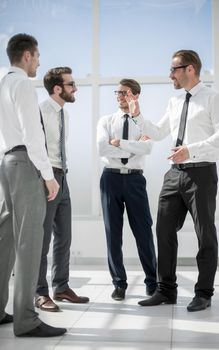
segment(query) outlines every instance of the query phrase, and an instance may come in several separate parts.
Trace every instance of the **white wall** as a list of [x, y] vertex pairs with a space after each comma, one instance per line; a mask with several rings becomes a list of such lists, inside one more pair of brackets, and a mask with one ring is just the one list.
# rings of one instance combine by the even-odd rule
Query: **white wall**
[[[71, 253], [71, 261], [75, 264], [107, 264], [107, 255], [105, 237], [104, 227], [102, 218], [94, 220], [85, 220], [73, 219], [73, 239]], [[192, 221], [188, 218], [185, 223], [183, 229], [178, 234], [178, 241], [179, 245], [178, 250], [178, 255], [180, 262], [185, 264], [193, 262], [197, 252], [197, 239], [193, 227]], [[124, 259], [127, 263], [140, 265], [140, 261], [139, 261], [134, 238], [131, 232], [127, 221], [124, 222], [124, 245], [123, 247]], [[219, 233], [219, 222], [217, 219], [216, 225]], [[156, 236], [154, 232], [155, 245], [156, 247]]]

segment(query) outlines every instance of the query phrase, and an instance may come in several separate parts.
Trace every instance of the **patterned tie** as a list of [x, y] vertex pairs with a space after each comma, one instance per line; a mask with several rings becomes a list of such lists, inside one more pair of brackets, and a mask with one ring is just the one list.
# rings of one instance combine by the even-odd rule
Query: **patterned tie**
[[192, 95], [189, 93], [187, 93], [186, 96], [183, 106], [180, 122], [179, 131], [178, 130], [178, 135], [176, 143], [176, 147], [179, 146], [180, 146], [184, 143], [183, 142], [185, 131], [187, 116], [189, 101]]
[[61, 114], [61, 121], [60, 138], [60, 150], [62, 166], [63, 171], [66, 171], [66, 160], [65, 143], [65, 127], [64, 114], [63, 109], [60, 110]]
[[[123, 130], [122, 139], [128, 140], [128, 131], [129, 125], [128, 121], [129, 115], [127, 114], [125, 114], [124, 117], [125, 118], [123, 126]], [[128, 163], [128, 158], [121, 158], [121, 161], [124, 165]]]

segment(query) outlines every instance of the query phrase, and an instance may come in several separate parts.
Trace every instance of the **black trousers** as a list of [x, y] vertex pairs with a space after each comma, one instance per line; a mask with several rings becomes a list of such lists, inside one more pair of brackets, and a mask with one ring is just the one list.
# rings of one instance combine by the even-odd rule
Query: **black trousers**
[[197, 282], [195, 285], [195, 295], [209, 298], [213, 293], [214, 289], [213, 287], [215, 275], [217, 267], [218, 251], [216, 228], [214, 223], [216, 206], [217, 182], [217, 169], [215, 164], [203, 167], [191, 168], [180, 170], [171, 168], [165, 175], [164, 180], [163, 187], [160, 194], [157, 221], [158, 259], [159, 289], [162, 293], [171, 296], [177, 293], [176, 275], [177, 253], [178, 244], [177, 237], [177, 233], [182, 227], [188, 210], [192, 217], [198, 241], [198, 252], [196, 257], [199, 274]]
[[52, 288], [54, 293], [62, 292], [68, 289], [69, 275], [70, 250], [72, 233], [71, 230], [71, 203], [66, 175], [61, 175], [55, 174], [55, 177], [60, 186], [59, 192], [54, 200], [47, 202], [47, 210], [44, 225], [44, 236], [41, 259], [38, 282], [36, 293], [39, 295], [49, 295], [49, 289], [47, 279], [47, 256], [49, 251], [52, 234], [53, 234], [52, 268], [51, 271]]
[[108, 260], [109, 268], [112, 278], [113, 284], [123, 288], [127, 288], [127, 278], [123, 260], [122, 246], [123, 240], [122, 236], [123, 226], [123, 220], [124, 208], [126, 207], [129, 223], [132, 231], [135, 238], [138, 252], [141, 263], [146, 276], [144, 281], [147, 287], [152, 290], [156, 288], [156, 261], [153, 237], [151, 226], [152, 222], [148, 200], [146, 189], [146, 181], [143, 175], [139, 174], [132, 174], [126, 175], [107, 172], [103, 172], [100, 183], [102, 207], [106, 234], [108, 254]]

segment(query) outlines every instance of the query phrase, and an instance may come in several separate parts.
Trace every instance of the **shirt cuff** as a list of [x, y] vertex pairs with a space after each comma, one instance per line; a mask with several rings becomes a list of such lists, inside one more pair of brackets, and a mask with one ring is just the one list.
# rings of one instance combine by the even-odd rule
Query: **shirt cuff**
[[40, 171], [43, 179], [47, 181], [48, 180], [52, 180], [54, 179], [54, 175], [53, 172], [52, 167], [48, 169], [44, 169]]
[[136, 120], [136, 121], [140, 119], [143, 119], [143, 117], [140, 111], [139, 115], [135, 116], [132, 116], [132, 119]]
[[189, 159], [196, 161], [194, 160], [198, 159], [198, 154], [197, 147], [194, 145], [187, 145], [187, 147], [189, 154]]

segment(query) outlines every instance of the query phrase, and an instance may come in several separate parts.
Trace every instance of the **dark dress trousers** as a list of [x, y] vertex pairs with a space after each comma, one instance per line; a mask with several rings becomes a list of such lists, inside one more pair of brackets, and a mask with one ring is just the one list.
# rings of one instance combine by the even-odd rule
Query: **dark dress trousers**
[[101, 177], [100, 184], [102, 205], [107, 243], [109, 268], [114, 285], [127, 289], [127, 278], [123, 260], [122, 246], [123, 240], [123, 218], [125, 207], [126, 209], [129, 223], [135, 239], [140, 260], [146, 277], [144, 281], [149, 290], [154, 290], [156, 286], [156, 261], [152, 230], [152, 221], [146, 189], [146, 182], [145, 177], [141, 174], [124, 174], [109, 172], [104, 170]]

